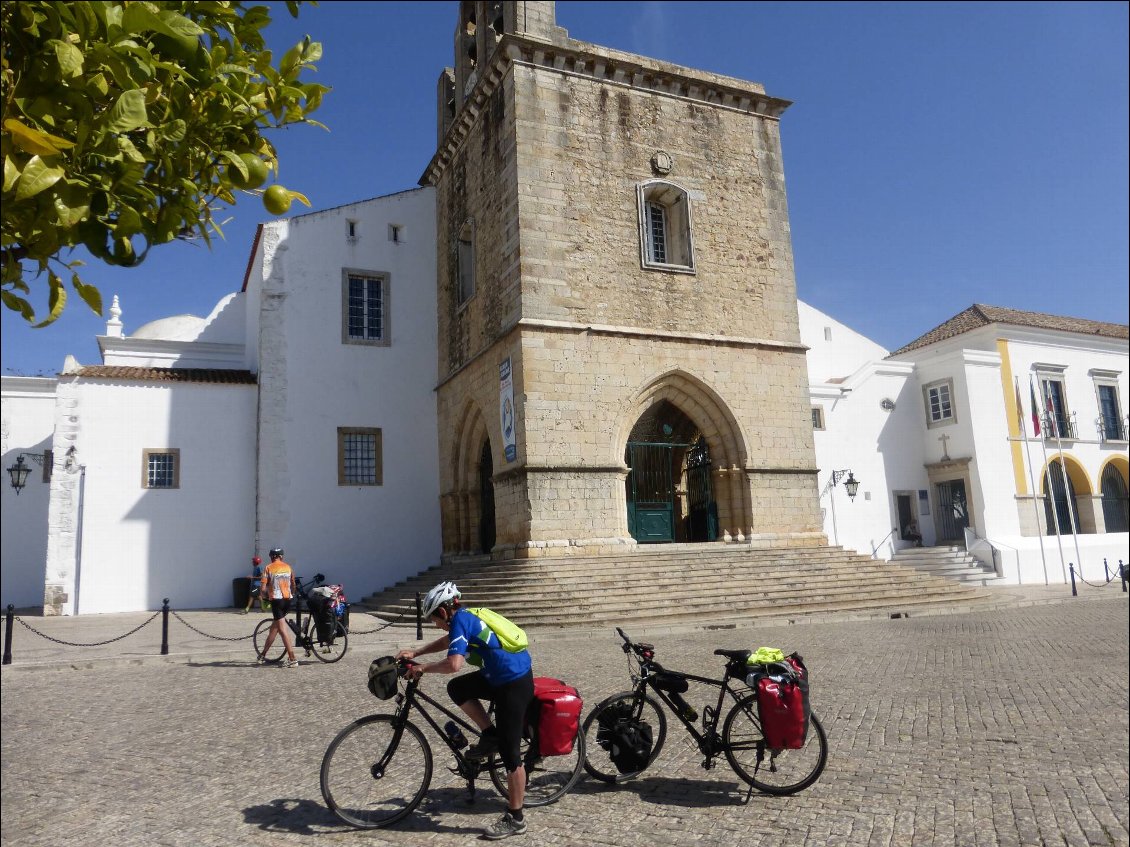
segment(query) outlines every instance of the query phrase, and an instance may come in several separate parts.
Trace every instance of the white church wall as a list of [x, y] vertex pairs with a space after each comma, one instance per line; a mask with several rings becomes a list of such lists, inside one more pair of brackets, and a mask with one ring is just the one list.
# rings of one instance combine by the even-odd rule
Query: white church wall
[[[58, 544], [48, 558], [48, 582], [60, 587], [67, 596], [63, 613], [101, 613], [160, 608], [165, 597], [178, 609], [231, 606], [231, 579], [245, 572], [253, 533], [255, 397], [254, 386], [187, 383], [117, 382], [63, 378], [68, 383], [66, 417], [57, 428], [57, 443], [73, 442], [82, 469], [70, 491], [61, 491], [53, 518], [60, 530], [73, 529], [74, 542]], [[179, 449], [179, 486], [172, 489], [143, 488], [144, 449]], [[58, 480], [61, 490], [69, 484], [61, 474]]]
[[[301, 577], [321, 572], [357, 598], [438, 563], [440, 554], [437, 434], [435, 394], [437, 335], [435, 313], [434, 192], [421, 189], [274, 223], [264, 228], [258, 258], [248, 286], [249, 301], [260, 299], [261, 342], [259, 347], [261, 390], [259, 548], [282, 546]], [[388, 347], [342, 343], [343, 268], [389, 275]], [[338, 427], [379, 427], [382, 439], [382, 484], [375, 486], [338, 485]]]
[[[44, 481], [44, 467], [31, 458], [24, 458], [31, 470], [25, 488], [18, 494], [11, 488], [6, 472], [0, 484], [0, 603], [21, 608], [39, 607], [43, 604], [50, 484]], [[54, 424], [56, 382], [54, 378], [5, 376], [0, 381], [0, 448], [4, 470], [14, 465], [20, 454], [42, 454], [51, 449]]]
[[[926, 487], [920, 432], [925, 423], [916, 400], [913, 365], [882, 362], [887, 350], [804, 302], [798, 302], [802, 344], [806, 344], [812, 405], [821, 407], [825, 428], [814, 433], [824, 531], [830, 542], [879, 558], [889, 559], [895, 549], [906, 545], [892, 530], [899, 526], [895, 492], [915, 494]], [[828, 485], [833, 471], [850, 470], [861, 486], [855, 500], [848, 499], [842, 482], [833, 488]], [[932, 540], [932, 528], [923, 524], [927, 544]]]

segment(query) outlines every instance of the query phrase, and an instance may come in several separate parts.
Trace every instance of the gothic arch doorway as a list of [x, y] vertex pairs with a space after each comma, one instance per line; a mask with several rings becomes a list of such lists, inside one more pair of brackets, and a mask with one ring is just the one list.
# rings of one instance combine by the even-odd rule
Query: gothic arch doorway
[[497, 541], [497, 532], [493, 470], [493, 453], [490, 436], [484, 416], [478, 406], [472, 402], [466, 402], [460, 415], [450, 445], [448, 458], [452, 484], [444, 494], [444, 552], [463, 554], [489, 553]]
[[712, 467], [708, 443], [695, 423], [673, 403], [663, 399], [646, 411], [631, 429], [625, 449], [624, 460], [629, 469], [625, 484], [625, 491], [629, 532], [639, 543], [661, 543], [677, 541], [715, 541], [718, 537], [718, 511], [713, 492]]

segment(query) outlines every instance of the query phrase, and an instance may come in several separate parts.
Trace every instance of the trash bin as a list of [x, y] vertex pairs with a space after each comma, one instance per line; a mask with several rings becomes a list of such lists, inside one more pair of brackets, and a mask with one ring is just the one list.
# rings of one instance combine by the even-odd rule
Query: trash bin
[[251, 579], [249, 576], [240, 577], [234, 578], [232, 582], [233, 596], [233, 607], [242, 609], [247, 607], [248, 601], [250, 597]]

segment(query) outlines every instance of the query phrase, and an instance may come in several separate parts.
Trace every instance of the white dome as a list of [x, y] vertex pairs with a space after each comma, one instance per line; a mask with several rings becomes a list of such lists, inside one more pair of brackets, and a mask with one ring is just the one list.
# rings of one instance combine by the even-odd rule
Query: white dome
[[136, 339], [183, 341], [195, 340], [200, 334], [207, 323], [205, 319], [193, 315], [185, 314], [160, 319], [147, 323], [134, 332], [130, 337]]

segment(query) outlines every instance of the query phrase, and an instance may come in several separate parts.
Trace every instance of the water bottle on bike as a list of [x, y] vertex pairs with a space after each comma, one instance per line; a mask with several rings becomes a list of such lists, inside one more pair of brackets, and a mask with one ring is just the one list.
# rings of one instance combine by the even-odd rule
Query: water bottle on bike
[[462, 749], [468, 745], [468, 741], [458, 724], [454, 721], [448, 721], [444, 728], [446, 733], [453, 743], [456, 749]]

